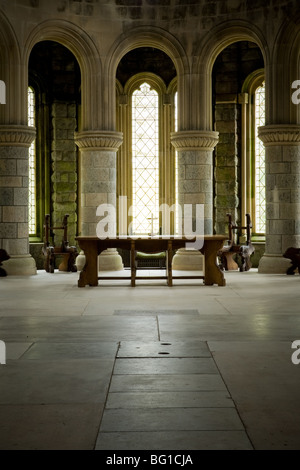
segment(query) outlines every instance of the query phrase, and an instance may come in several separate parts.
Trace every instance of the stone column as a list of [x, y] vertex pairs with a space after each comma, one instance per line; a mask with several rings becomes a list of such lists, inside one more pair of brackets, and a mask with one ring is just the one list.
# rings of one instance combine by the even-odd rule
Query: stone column
[[268, 125], [259, 128], [259, 137], [264, 143], [266, 150], [266, 246], [265, 253], [260, 261], [258, 271], [261, 273], [285, 273], [287, 268], [290, 266], [290, 261], [282, 256], [285, 251], [288, 247], [300, 247], [300, 125]]
[[32, 275], [37, 273], [35, 261], [29, 253], [28, 212], [28, 177], [29, 173], [28, 162], [28, 150], [35, 137], [35, 128], [21, 125], [0, 125], [0, 198], [1, 202], [0, 209], [0, 247], [6, 250], [10, 257], [9, 261], [4, 261], [3, 266], [8, 275]]
[[171, 134], [171, 142], [178, 153], [178, 195], [179, 205], [183, 208], [185, 204], [204, 204], [204, 234], [213, 234], [213, 168], [212, 153], [214, 148], [218, 141], [218, 132], [210, 131], [180, 131]]
[[[102, 204], [112, 204], [116, 209], [116, 153], [122, 142], [122, 133], [111, 131], [103, 131], [93, 130], [91, 131], [83, 131], [75, 134], [75, 141], [80, 150], [80, 181], [81, 203], [79, 218], [79, 234], [86, 236], [97, 236], [96, 229], [100, 217], [96, 215], [97, 207]], [[116, 250], [115, 255], [115, 269], [121, 269], [120, 258]], [[109, 258], [110, 262], [110, 269], [113, 265], [111, 251], [110, 252]]]
[[[213, 163], [212, 156], [213, 150], [218, 141], [218, 132], [210, 131], [180, 131], [171, 134], [171, 142], [178, 153], [178, 201], [184, 216], [184, 204], [192, 204], [194, 209], [196, 204], [204, 204], [204, 234], [213, 234]], [[202, 269], [202, 262], [193, 263], [190, 259], [191, 254], [189, 250], [184, 253], [181, 249], [180, 254], [174, 256], [173, 269], [198, 269]]]

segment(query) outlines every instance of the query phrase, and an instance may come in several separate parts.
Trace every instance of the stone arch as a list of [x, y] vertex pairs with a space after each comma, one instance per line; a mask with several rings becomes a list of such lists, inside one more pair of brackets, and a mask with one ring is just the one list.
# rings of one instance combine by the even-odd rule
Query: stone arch
[[166, 88], [165, 84], [161, 78], [150, 72], [147, 72], [143, 73], [139, 73], [130, 78], [125, 85], [124, 89], [124, 93], [129, 95], [132, 91], [133, 86], [132, 83], [136, 88], [136, 84], [139, 83], [139, 86], [142, 82], [146, 81], [154, 88], [158, 88], [161, 94], [166, 93]]
[[300, 105], [295, 105], [292, 101], [292, 94], [294, 90], [290, 87], [295, 80], [300, 80], [300, 14], [292, 21], [286, 20], [281, 27], [276, 39], [273, 51], [272, 60], [272, 87], [273, 93], [270, 102], [270, 112], [269, 121], [265, 124], [300, 124]]
[[1, 125], [16, 124], [25, 124], [26, 116], [26, 108], [24, 103], [22, 103], [17, 92], [23, 85], [24, 76], [20, 73], [19, 68], [21, 60], [20, 48], [14, 30], [9, 22], [2, 12], [0, 14], [0, 78], [5, 83], [6, 95], [6, 102], [5, 106], [0, 106], [0, 121]]
[[29, 35], [25, 44], [25, 63], [28, 64], [30, 54], [34, 45], [41, 41], [50, 40], [58, 42], [69, 49], [74, 55], [78, 62], [81, 72], [82, 113], [82, 130], [102, 129], [103, 117], [105, 112], [99, 104], [103, 102], [102, 75], [102, 71], [101, 62], [98, 51], [94, 43], [84, 30], [75, 25], [70, 22], [63, 20], [48, 20], [41, 23], [33, 29]]
[[[200, 129], [210, 130], [212, 125], [212, 89], [211, 82], [213, 66], [217, 57], [223, 49], [235, 42], [242, 41], [250, 41], [254, 42], [259, 46], [263, 56], [266, 70], [266, 83], [269, 83], [268, 79], [269, 49], [265, 37], [259, 28], [245, 21], [232, 21], [225, 24], [219, 25], [211, 30], [207, 36], [202, 40], [199, 46], [198, 51], [195, 55], [197, 58], [192, 67], [192, 75], [195, 77], [192, 85], [195, 92], [193, 103], [199, 108], [195, 109], [196, 121], [195, 125]], [[201, 81], [201, 86], [194, 81]]]
[[[104, 68], [108, 71], [106, 84], [108, 95], [114, 102], [109, 106], [107, 118], [107, 127], [111, 126], [115, 121], [115, 77], [118, 64], [124, 55], [130, 51], [138, 47], [154, 47], [166, 53], [174, 63], [177, 72], [178, 80], [178, 86], [181, 90], [185, 89], [183, 82], [189, 71], [189, 66], [185, 51], [177, 39], [170, 33], [160, 28], [151, 26], [147, 27], [138, 27], [128, 33], [121, 36], [118, 39], [113, 45]], [[184, 103], [183, 96], [178, 107]]]

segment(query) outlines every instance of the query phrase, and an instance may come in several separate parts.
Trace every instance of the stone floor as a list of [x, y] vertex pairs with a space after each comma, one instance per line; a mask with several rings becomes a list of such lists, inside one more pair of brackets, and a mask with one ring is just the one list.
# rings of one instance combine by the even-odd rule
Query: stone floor
[[300, 276], [258, 274], [254, 269], [247, 273], [226, 272], [226, 287], [204, 286], [201, 280], [174, 280], [174, 287], [167, 287], [164, 280], [137, 281], [136, 288], [131, 288], [128, 280], [104, 281], [97, 287], [77, 288], [78, 273], [51, 273], [40, 271], [34, 276], [0, 278], [0, 339], [6, 344], [6, 364], [0, 364], [0, 449], [87, 449], [122, 450], [281, 449], [300, 449], [300, 365], [292, 363], [292, 342], [300, 338]]

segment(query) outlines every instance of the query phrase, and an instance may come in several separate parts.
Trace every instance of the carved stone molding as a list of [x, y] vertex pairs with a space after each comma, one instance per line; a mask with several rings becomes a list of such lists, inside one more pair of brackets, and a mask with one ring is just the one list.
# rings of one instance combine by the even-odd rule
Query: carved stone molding
[[265, 146], [286, 145], [300, 145], [300, 125], [266, 125], [258, 128], [258, 136]]
[[36, 131], [34, 127], [18, 125], [0, 125], [0, 146], [12, 146], [27, 147], [29, 148], [34, 139], [36, 135]]
[[78, 147], [83, 150], [106, 150], [117, 151], [123, 141], [123, 133], [119, 132], [111, 131], [105, 131], [93, 130], [91, 131], [84, 131], [75, 133], [75, 142]]
[[180, 131], [171, 133], [171, 142], [176, 150], [213, 150], [218, 142], [219, 137], [219, 133], [215, 131]]

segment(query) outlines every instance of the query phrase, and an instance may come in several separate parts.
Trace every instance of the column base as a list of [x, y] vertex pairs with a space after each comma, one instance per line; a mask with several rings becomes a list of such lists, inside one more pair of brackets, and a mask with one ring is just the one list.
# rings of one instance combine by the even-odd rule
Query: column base
[[190, 271], [195, 270], [200, 271], [204, 270], [204, 257], [199, 251], [191, 249], [181, 248], [176, 252], [173, 258], [172, 265], [172, 270], [179, 270]]
[[119, 271], [124, 269], [122, 258], [115, 248], [109, 248], [105, 250], [99, 255], [99, 271]]
[[291, 261], [285, 258], [281, 255], [271, 254], [264, 254], [262, 258], [260, 259], [258, 269], [258, 273], [267, 274], [286, 274], [287, 269], [291, 266]]
[[37, 275], [37, 270], [35, 261], [30, 254], [26, 255], [10, 255], [10, 259], [2, 263], [2, 267], [6, 272], [8, 276], [13, 275]]
[[[107, 249], [102, 252], [98, 257], [99, 263], [99, 271], [118, 271], [124, 269], [122, 258], [119, 254], [116, 249]], [[85, 264], [86, 258], [82, 250], [77, 257], [75, 262], [78, 273], [82, 270]]]

